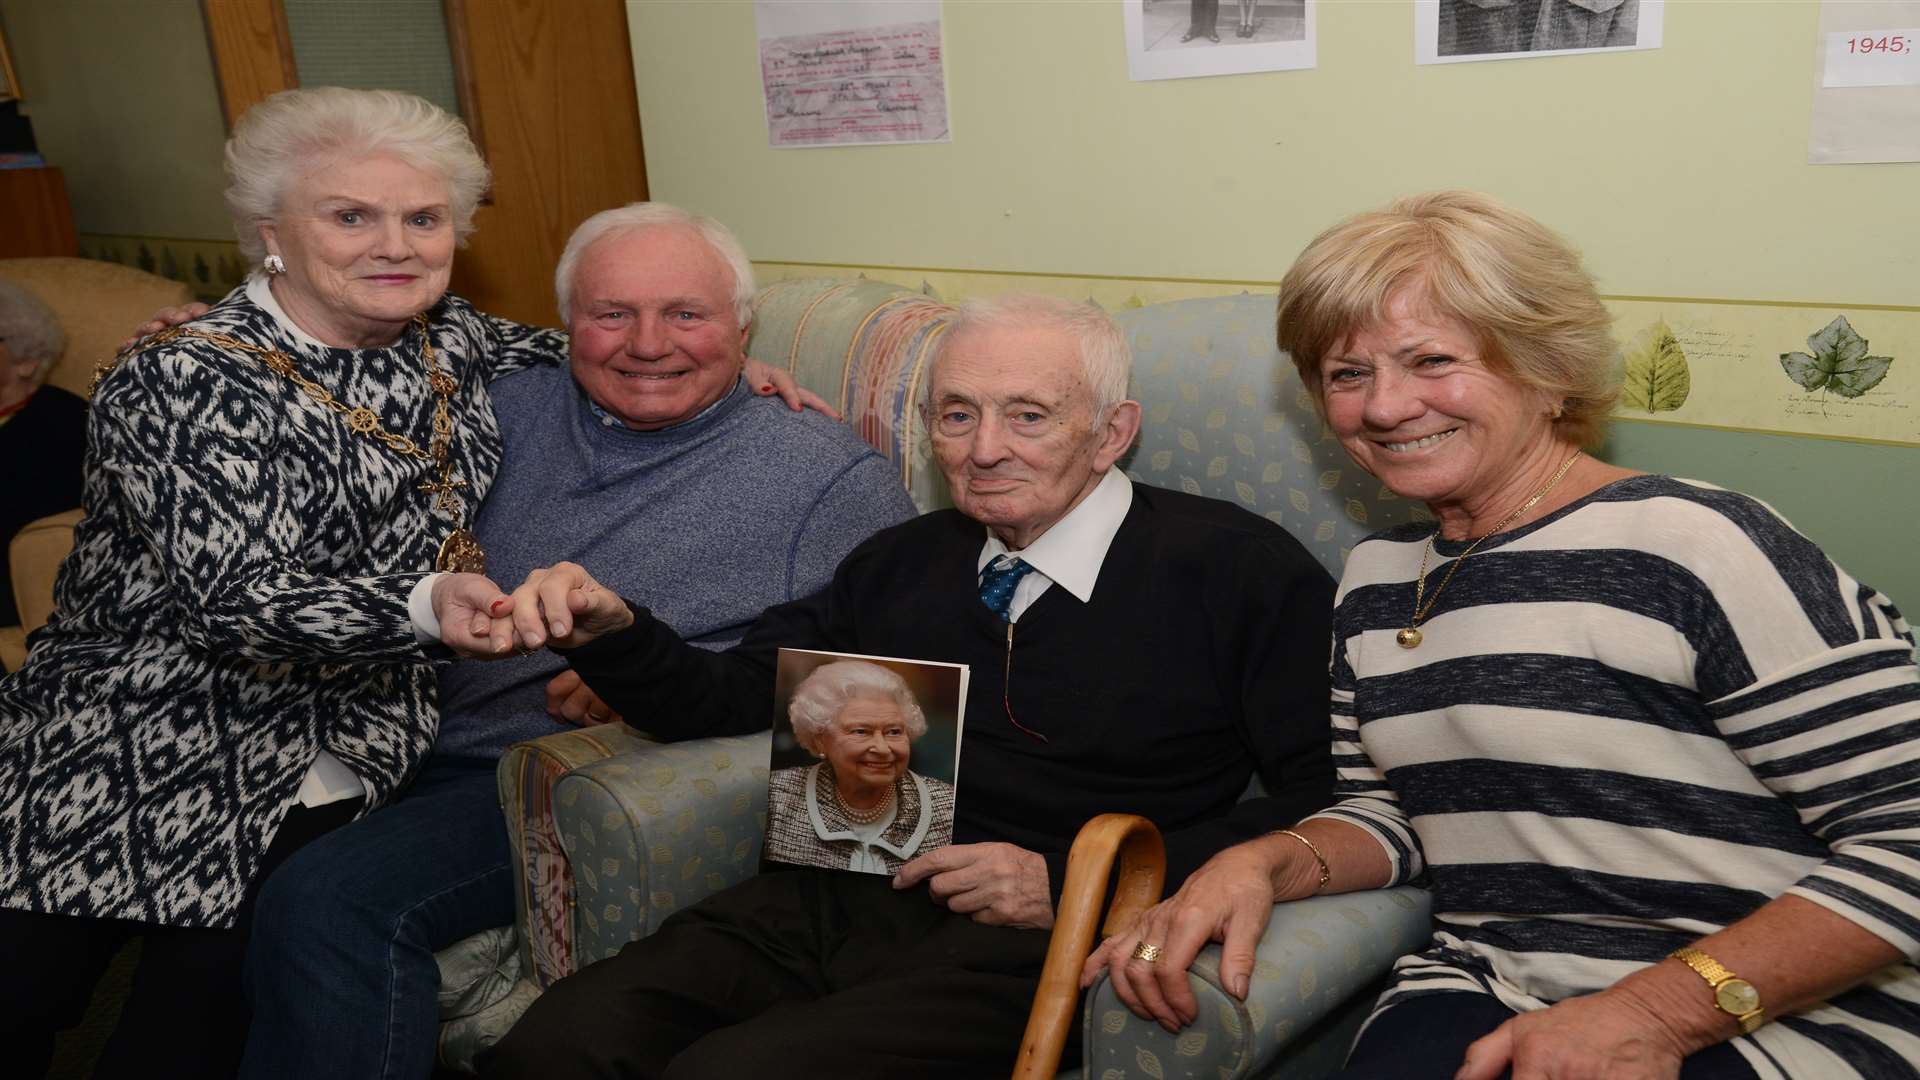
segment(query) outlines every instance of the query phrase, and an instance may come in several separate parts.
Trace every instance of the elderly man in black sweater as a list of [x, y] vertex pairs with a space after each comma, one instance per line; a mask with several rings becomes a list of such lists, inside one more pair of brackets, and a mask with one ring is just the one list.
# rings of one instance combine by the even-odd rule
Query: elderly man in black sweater
[[[607, 704], [667, 739], [755, 731], [769, 724], [776, 652], [781, 646], [964, 662], [972, 667], [953, 844], [912, 860], [895, 878], [808, 869], [770, 871], [679, 913], [657, 932], [552, 987], [482, 1064], [488, 1076], [980, 1076], [1009, 1071], [1043, 960], [1069, 845], [1086, 819], [1109, 810], [1144, 814], [1164, 831], [1170, 889], [1219, 849], [1293, 822], [1330, 799], [1327, 661], [1332, 583], [1325, 571], [1280, 527], [1230, 504], [1130, 483], [1116, 465], [1137, 434], [1141, 406], [1125, 398], [1129, 361], [1124, 336], [1096, 307], [1013, 295], [964, 306], [933, 365], [926, 407], [933, 447], [957, 506], [881, 532], [851, 553], [824, 592], [768, 610], [737, 648], [716, 654], [689, 647], [639, 605], [621, 600], [572, 563], [533, 573], [493, 620], [450, 630], [475, 655], [549, 645], [561, 651]], [[1257, 771], [1271, 796], [1239, 799]]]

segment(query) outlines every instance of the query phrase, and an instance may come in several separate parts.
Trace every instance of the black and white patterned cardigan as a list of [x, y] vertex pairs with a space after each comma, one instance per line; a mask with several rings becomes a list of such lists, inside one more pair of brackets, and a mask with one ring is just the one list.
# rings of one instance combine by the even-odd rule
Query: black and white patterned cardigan
[[[253, 356], [184, 336], [124, 358], [97, 386], [90, 418], [84, 517], [56, 585], [56, 612], [24, 668], [0, 685], [0, 906], [187, 926], [227, 927], [307, 768], [324, 746], [365, 780], [370, 810], [401, 789], [432, 745], [437, 724], [436, 679], [407, 617], [406, 600], [453, 524], [419, 488], [432, 469], [359, 435]], [[506, 371], [565, 359], [564, 336], [495, 319], [450, 296], [428, 313], [439, 365], [457, 376], [452, 452], [469, 518], [500, 464], [500, 437], [485, 383]], [[416, 328], [389, 350], [304, 347], [239, 289], [193, 326], [290, 352], [304, 374], [347, 403], [374, 409], [383, 427], [429, 446], [434, 407]]]

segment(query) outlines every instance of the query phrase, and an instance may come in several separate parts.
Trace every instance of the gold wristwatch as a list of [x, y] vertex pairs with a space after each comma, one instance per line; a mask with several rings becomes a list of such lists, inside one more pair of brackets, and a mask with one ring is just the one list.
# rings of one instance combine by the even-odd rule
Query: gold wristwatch
[[1736, 975], [1706, 953], [1689, 945], [1672, 951], [1670, 958], [1677, 959], [1688, 965], [1708, 983], [1713, 993], [1715, 1007], [1735, 1020], [1743, 1034], [1750, 1034], [1764, 1022], [1763, 1010], [1757, 990], [1750, 983]]

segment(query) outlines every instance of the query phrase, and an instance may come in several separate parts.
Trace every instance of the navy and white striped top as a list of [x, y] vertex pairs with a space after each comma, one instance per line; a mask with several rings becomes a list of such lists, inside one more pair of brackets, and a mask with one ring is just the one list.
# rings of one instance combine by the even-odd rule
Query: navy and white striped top
[[[1393, 636], [1408, 623], [1428, 525], [1406, 525], [1355, 547], [1336, 598], [1332, 707], [1339, 804], [1322, 814], [1364, 827], [1389, 851], [1396, 883], [1428, 873], [1437, 911], [1434, 946], [1400, 962], [1382, 1004], [1438, 990], [1488, 992], [1519, 1011], [1595, 991], [1789, 892], [1823, 906], [1892, 943], [1911, 959], [1920, 954], [1920, 683], [1910, 629], [1889, 599], [1854, 581], [1760, 501], [1710, 486], [1657, 475], [1622, 479], [1539, 521], [1487, 540], [1461, 567], [1427, 621], [1421, 646], [1403, 650]], [[1920, 1057], [1920, 971], [1904, 961], [1818, 1007], [1774, 1021], [1736, 1043], [1761, 1077], [1914, 1077]], [[1436, 584], [1466, 544], [1436, 541]]]

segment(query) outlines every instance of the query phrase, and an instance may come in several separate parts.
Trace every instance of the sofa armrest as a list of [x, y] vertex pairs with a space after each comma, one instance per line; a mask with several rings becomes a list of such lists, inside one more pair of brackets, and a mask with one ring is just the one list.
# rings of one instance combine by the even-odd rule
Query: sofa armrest
[[554, 821], [573, 874], [573, 962], [576, 969], [614, 954], [628, 942], [652, 932], [672, 913], [756, 874], [765, 829], [770, 735], [761, 733], [669, 743], [649, 743], [571, 771], [554, 786]]
[[18, 670], [24, 663], [28, 651], [26, 646], [24, 631], [20, 626], [0, 626], [0, 670], [10, 673]]
[[542, 989], [573, 970], [573, 876], [554, 821], [554, 786], [575, 767], [653, 743], [649, 739], [620, 724], [606, 724], [551, 735], [517, 744], [504, 753], [496, 772], [500, 802], [507, 829], [514, 874], [516, 916], [523, 974]]
[[1085, 1009], [1085, 1076], [1102, 1076], [1112, 1070], [1170, 1076], [1181, 1075], [1233, 1078], [1262, 1076], [1282, 1051], [1352, 996], [1376, 983], [1396, 959], [1427, 945], [1432, 936], [1430, 897], [1422, 890], [1404, 887], [1319, 897], [1276, 905], [1259, 945], [1247, 999], [1243, 1003], [1226, 992], [1219, 981], [1220, 947], [1210, 944], [1196, 960], [1188, 976], [1198, 1002], [1198, 1021], [1176, 1036], [1128, 1012], [1103, 976], [1088, 994]]
[[23, 634], [29, 634], [46, 623], [52, 613], [54, 588], [60, 566], [73, 547], [75, 528], [83, 515], [81, 510], [75, 509], [33, 521], [22, 527], [9, 541], [10, 587], [14, 595]]

